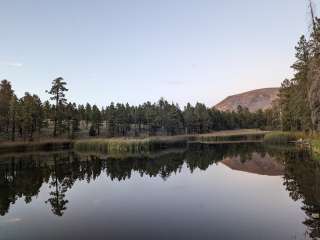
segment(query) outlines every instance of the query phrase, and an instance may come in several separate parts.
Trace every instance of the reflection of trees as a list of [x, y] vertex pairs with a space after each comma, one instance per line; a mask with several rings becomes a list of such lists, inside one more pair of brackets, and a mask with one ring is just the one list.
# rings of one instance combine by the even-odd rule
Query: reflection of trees
[[68, 200], [65, 200], [65, 194], [67, 190], [67, 187], [62, 184], [61, 185], [59, 184], [57, 179], [56, 179], [51, 183], [50, 184], [50, 188], [53, 187], [54, 189], [50, 194], [51, 197], [46, 201], [46, 203], [50, 203], [52, 210], [53, 213], [58, 216], [62, 216], [65, 210], [67, 209], [66, 205], [68, 202]]
[[202, 170], [206, 170], [211, 164], [219, 162], [228, 157], [232, 158], [233, 157], [240, 157], [241, 161], [244, 162], [252, 159], [252, 154], [256, 152], [260, 154], [263, 157], [265, 154], [265, 150], [263, 144], [257, 144], [251, 143], [247, 144], [241, 143], [235, 144], [193, 144], [189, 146], [188, 151], [186, 155], [186, 161], [191, 172], [198, 168]]
[[[58, 163], [57, 162], [57, 157], [58, 156], [54, 155], [54, 165], [53, 170], [51, 176], [51, 180], [49, 184], [49, 189], [53, 189], [50, 193], [50, 197], [46, 202], [46, 203], [50, 203], [52, 210], [53, 213], [58, 216], [62, 216], [65, 210], [67, 209], [66, 205], [69, 201], [65, 199], [65, 194], [67, 191], [69, 186], [71, 189], [72, 183], [68, 177], [68, 174], [62, 175], [63, 168], [59, 168], [60, 164]], [[63, 162], [63, 159], [60, 160]]]
[[50, 189], [50, 195], [46, 203], [50, 206], [53, 213], [58, 216], [62, 216], [66, 210], [68, 202], [67, 197], [67, 191], [72, 188], [76, 181], [84, 181], [88, 182], [93, 181], [103, 173], [107, 175], [110, 180], [115, 181], [122, 181], [131, 178], [133, 173], [137, 173], [141, 176], [160, 177], [165, 180], [173, 174], [179, 173], [184, 163], [193, 173], [196, 169], [205, 170], [214, 163], [221, 161], [226, 157], [235, 157], [240, 155], [242, 160], [250, 159], [253, 152], [266, 153], [262, 145], [250, 144], [212, 145], [190, 144], [187, 150], [183, 150], [155, 153], [150, 156], [143, 156], [141, 157], [133, 156], [125, 158], [111, 157], [102, 159], [94, 155], [80, 155], [70, 152], [63, 152], [44, 154], [35, 154], [6, 157], [2, 157], [0, 161], [0, 214], [4, 215], [8, 212], [10, 205], [15, 203], [17, 199], [23, 198], [27, 204], [38, 194], [43, 183], [46, 183]]
[[314, 160], [310, 152], [306, 150], [301, 149], [294, 151], [288, 151], [282, 152], [282, 159], [284, 160], [285, 166], [284, 184], [289, 192], [293, 200], [302, 200], [303, 206], [302, 208], [305, 212], [308, 218], [303, 222], [308, 228], [308, 233], [311, 238], [316, 239], [320, 237], [320, 220], [319, 216], [320, 212], [320, 164], [318, 160]]
[[303, 208], [308, 218], [303, 222], [308, 228], [308, 232], [311, 238], [320, 237], [320, 162], [313, 160], [312, 155], [307, 150], [299, 149], [266, 149], [262, 144], [237, 144], [221, 145], [190, 144], [187, 149], [183, 150], [155, 153], [151, 156], [113, 157], [102, 158], [94, 155], [80, 155], [70, 152], [62, 152], [46, 154], [36, 154], [2, 157], [0, 161], [0, 216], [8, 213], [10, 207], [19, 199], [23, 199], [26, 203], [30, 203], [39, 192], [43, 184], [47, 184], [51, 190], [46, 203], [50, 206], [52, 213], [58, 216], [62, 216], [68, 207], [67, 191], [72, 188], [76, 181], [95, 181], [101, 174], [105, 174], [112, 181], [123, 181], [131, 178], [132, 174], [137, 173], [141, 176], [160, 177], [165, 180], [174, 174], [179, 173], [184, 165], [192, 172], [198, 169], [205, 170], [210, 166], [226, 158], [239, 157], [243, 163], [252, 158], [253, 153], [257, 152], [263, 157], [266, 153], [282, 162], [285, 168], [284, 183], [292, 199], [296, 200], [302, 200]]
[[43, 182], [47, 182], [48, 178], [44, 169], [42, 169], [39, 171], [34, 171], [34, 168], [37, 167], [37, 162], [33, 160], [33, 156], [28, 156], [28, 159], [21, 161], [17, 161], [11, 157], [4, 162], [0, 167], [0, 215], [4, 215], [9, 211], [10, 204], [14, 204], [17, 199], [24, 197], [25, 202], [29, 204], [32, 200], [32, 197], [37, 195], [41, 186]]

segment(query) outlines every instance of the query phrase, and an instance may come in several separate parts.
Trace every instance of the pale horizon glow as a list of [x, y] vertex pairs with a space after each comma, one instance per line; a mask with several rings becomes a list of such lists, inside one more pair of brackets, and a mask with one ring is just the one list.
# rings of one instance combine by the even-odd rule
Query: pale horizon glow
[[194, 103], [199, 102], [212, 106], [230, 95], [259, 88], [278, 87], [284, 79], [293, 75], [290, 66], [294, 61], [294, 48], [301, 34], [307, 34], [309, 23], [307, 1], [299, 0], [273, 0], [267, 1], [245, 0], [241, 1], [233, 0], [220, 1], [216, 0], [95, 0], [91, 1], [63, 0], [51, 1], [47, 0], [1, 1], [0, 27], [1, 31], [0, 58], [0, 79], [9, 79], [19, 98], [27, 91], [37, 94], [45, 101], [49, 98], [45, 91], [49, 88], [53, 79], [61, 76], [67, 81], [69, 90], [67, 96], [69, 101], [83, 104], [87, 102], [103, 106], [113, 101], [137, 105], [147, 101], [155, 102], [161, 97], [183, 106], [188, 102]]

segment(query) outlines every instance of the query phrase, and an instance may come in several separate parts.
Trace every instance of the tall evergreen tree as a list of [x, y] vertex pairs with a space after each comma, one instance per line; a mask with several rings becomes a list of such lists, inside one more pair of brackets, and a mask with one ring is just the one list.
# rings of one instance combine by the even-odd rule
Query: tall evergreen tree
[[17, 97], [14, 94], [11, 98], [11, 99], [9, 107], [9, 120], [11, 127], [11, 141], [15, 141], [16, 131], [16, 127], [18, 118], [17, 117], [19, 109], [19, 105]]
[[55, 108], [54, 121], [54, 125], [53, 136], [57, 136], [57, 128], [59, 127], [60, 132], [61, 130], [62, 124], [63, 118], [62, 120], [62, 115], [63, 107], [64, 107], [66, 103], [65, 92], [69, 90], [66, 87], [67, 84], [62, 77], [59, 77], [53, 80], [51, 89], [47, 91], [52, 97], [49, 99], [55, 101]]
[[6, 80], [2, 80], [0, 83], [0, 132], [4, 132], [8, 137], [9, 135], [9, 110], [10, 102], [12, 99], [14, 92], [13, 90], [10, 82]]
[[92, 110], [92, 126], [95, 131], [99, 137], [100, 134], [100, 131], [102, 123], [102, 117], [101, 113], [99, 109], [96, 105], [93, 105]]

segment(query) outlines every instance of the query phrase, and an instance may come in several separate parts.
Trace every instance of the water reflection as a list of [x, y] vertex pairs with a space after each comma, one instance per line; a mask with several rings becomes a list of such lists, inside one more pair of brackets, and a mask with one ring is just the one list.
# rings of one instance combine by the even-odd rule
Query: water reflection
[[41, 153], [37, 154], [9, 156], [2, 156], [0, 163], [0, 215], [4, 215], [9, 211], [10, 205], [15, 203], [17, 199], [24, 198], [26, 203], [31, 202], [33, 197], [37, 196], [43, 183], [49, 184], [51, 190], [50, 195], [46, 203], [50, 205], [53, 213], [58, 216], [62, 216], [67, 207], [68, 201], [65, 197], [66, 192], [71, 188], [76, 181], [84, 181], [88, 182], [93, 181], [103, 173], [107, 175], [112, 181], [116, 180], [120, 181], [130, 179], [133, 172], [138, 172], [142, 178], [145, 175], [152, 177], [160, 176], [165, 181], [171, 174], [180, 172], [182, 166], [185, 162], [192, 173], [197, 168], [205, 171], [209, 166], [222, 160], [227, 157], [236, 157], [240, 156], [243, 162], [251, 158], [252, 154], [259, 149], [264, 156], [263, 149], [258, 145], [243, 145], [239, 144], [231, 145], [218, 145], [214, 146], [194, 144], [187, 149], [177, 149], [163, 152], [159, 152], [149, 156], [106, 157], [102, 160], [99, 156], [93, 155], [82, 155], [72, 152]]
[[296, 201], [298, 200], [302, 200], [303, 204], [302, 210], [304, 210], [308, 218], [303, 222], [308, 228], [308, 234], [312, 239], [316, 239], [320, 238], [320, 219], [319, 217], [320, 211], [320, 161], [307, 150], [301, 149], [298, 151], [283, 151], [281, 154], [281, 158], [284, 162], [285, 169], [284, 180], [284, 184], [292, 199]]
[[239, 157], [228, 157], [226, 158], [221, 162], [233, 170], [236, 170], [251, 173], [262, 175], [275, 176], [282, 176], [284, 173], [284, 165], [276, 159], [272, 157], [267, 153], [262, 158], [261, 154], [257, 153], [253, 153], [250, 159], [245, 161], [241, 160], [241, 158]]
[[283, 183], [294, 201], [302, 200], [303, 204], [302, 208], [308, 217], [304, 222], [308, 229], [308, 235], [312, 238], [320, 237], [320, 221], [319, 217], [320, 211], [320, 170], [319, 161], [315, 161], [311, 153], [307, 150], [290, 148], [286, 149], [271, 149], [259, 144], [206, 145], [192, 144], [186, 149], [175, 149], [144, 156], [98, 156], [94, 154], [87, 155], [70, 152], [39, 153], [26, 155], [2, 156], [0, 162], [0, 216], [6, 215], [18, 199], [23, 199], [27, 204], [33, 201], [41, 191], [41, 187], [45, 184], [49, 186], [50, 192], [45, 202], [53, 214], [61, 217], [68, 209], [69, 201], [66, 193], [78, 182], [84, 181], [88, 183], [96, 180], [100, 175], [105, 175], [109, 181], [125, 181], [130, 179], [133, 173], [138, 173], [142, 178], [147, 176], [151, 178], [160, 177], [165, 181], [173, 174], [180, 174], [182, 166], [186, 166], [192, 174], [196, 169], [205, 170], [212, 165], [220, 162], [233, 169], [257, 174], [274, 176], [283, 175]]

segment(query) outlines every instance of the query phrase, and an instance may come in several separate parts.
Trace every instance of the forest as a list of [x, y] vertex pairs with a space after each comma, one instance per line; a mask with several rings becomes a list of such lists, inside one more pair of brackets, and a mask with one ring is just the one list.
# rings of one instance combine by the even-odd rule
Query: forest
[[15, 141], [19, 140], [30, 141], [47, 138], [82, 138], [91, 136], [114, 137], [129, 137], [163, 135], [192, 134], [205, 133], [217, 130], [226, 130], [246, 128], [259, 128], [264, 129], [273, 124], [267, 112], [260, 110], [253, 113], [249, 112], [247, 108], [243, 108], [239, 106], [237, 111], [233, 112], [221, 112], [214, 108], [210, 108], [201, 103], [197, 103], [194, 107], [189, 103], [182, 109], [176, 103], [170, 103], [162, 98], [157, 103], [146, 102], [138, 106], [113, 102], [102, 108], [88, 103], [78, 105], [67, 100], [66, 95], [68, 91], [66, 81], [60, 77], [53, 80], [50, 89], [46, 91], [50, 97], [44, 103], [38, 96], [27, 92], [20, 98], [16, 96], [10, 81], [6, 80], [2, 80], [0, 84], [0, 131], [2, 141]]
[[309, 37], [302, 35], [296, 47], [295, 46], [296, 53], [295, 54], [296, 60], [291, 67], [294, 71], [294, 76], [290, 79], [286, 79], [282, 82], [278, 101], [274, 102], [273, 107], [270, 111], [276, 122], [281, 123], [277, 127], [285, 131], [302, 131], [309, 133], [318, 132], [320, 129], [320, 18], [314, 17], [314, 13], [311, 5], [310, 4], [312, 20], [312, 29]]

